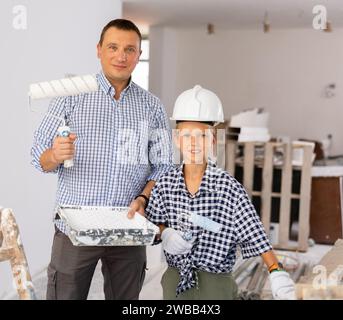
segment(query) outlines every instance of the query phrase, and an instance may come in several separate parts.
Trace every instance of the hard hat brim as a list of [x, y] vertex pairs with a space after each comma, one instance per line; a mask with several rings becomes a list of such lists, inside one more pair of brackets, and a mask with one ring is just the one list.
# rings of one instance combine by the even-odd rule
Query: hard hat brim
[[223, 123], [224, 121], [224, 119], [210, 119], [192, 118], [177, 118], [171, 117], [170, 120], [177, 121], [181, 121], [198, 122], [212, 122]]

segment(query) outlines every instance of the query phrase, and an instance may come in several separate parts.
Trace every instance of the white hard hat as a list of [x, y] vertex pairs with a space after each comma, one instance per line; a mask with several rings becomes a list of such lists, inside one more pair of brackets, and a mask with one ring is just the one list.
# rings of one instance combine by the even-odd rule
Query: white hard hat
[[173, 116], [169, 119], [173, 120], [215, 122], [224, 122], [224, 117], [222, 105], [220, 100], [215, 93], [203, 88], [199, 85], [197, 85], [193, 88], [185, 91], [179, 95], [174, 105]]

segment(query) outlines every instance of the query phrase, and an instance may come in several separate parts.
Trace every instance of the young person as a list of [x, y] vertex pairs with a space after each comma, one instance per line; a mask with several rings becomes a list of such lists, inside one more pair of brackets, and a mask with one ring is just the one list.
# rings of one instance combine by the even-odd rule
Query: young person
[[168, 266], [161, 280], [164, 299], [235, 299], [237, 295], [237, 286], [231, 274], [236, 258], [237, 247], [240, 247], [243, 258], [258, 256], [262, 257], [270, 273], [271, 289], [275, 299], [295, 299], [294, 283], [277, 259], [260, 220], [243, 186], [227, 172], [217, 167], [211, 156], [211, 147], [215, 141], [214, 122], [224, 122], [222, 105], [218, 97], [211, 91], [196, 86], [182, 93], [176, 101], [172, 120], [176, 120], [176, 130], [174, 136], [175, 145], [180, 151], [183, 159], [182, 164], [163, 174], [153, 189], [146, 214], [149, 219], [160, 227], [162, 243]]

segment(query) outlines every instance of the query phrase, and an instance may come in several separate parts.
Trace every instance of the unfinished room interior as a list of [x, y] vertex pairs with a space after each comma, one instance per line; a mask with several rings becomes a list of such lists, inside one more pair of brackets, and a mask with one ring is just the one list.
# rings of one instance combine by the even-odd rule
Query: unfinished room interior
[[[14, 2], [2, 0], [0, 6], [0, 32], [4, 45], [1, 55], [1, 80], [3, 105], [0, 111], [0, 300], [86, 299], [91, 300], [169, 300], [172, 270], [176, 270], [177, 279], [170, 293], [178, 299], [228, 300], [225, 291], [213, 294], [205, 289], [215, 287], [215, 276], [228, 275], [234, 300], [342, 300], [343, 296], [343, 6], [342, 0], [172, 0], [112, 0], [92, 1], [43, 0]], [[116, 263], [109, 253], [111, 249], [129, 252], [133, 249], [146, 253], [141, 277], [128, 290], [139, 284], [141, 289], [131, 295], [109, 293], [108, 284], [120, 270], [112, 268]], [[182, 148], [187, 136], [178, 133], [187, 126], [211, 131], [211, 138], [204, 134], [201, 139], [212, 139], [211, 160], [204, 164], [187, 164]], [[92, 249], [101, 251], [85, 273], [90, 285], [75, 280], [75, 288], [67, 295], [69, 269], [82, 267], [76, 264], [78, 255], [89, 255]], [[58, 142], [74, 151], [68, 159], [66, 153], [57, 158]], [[137, 25], [140, 35], [129, 24], [105, 26], [117, 18]], [[200, 114], [212, 106], [219, 109], [217, 115], [211, 118], [212, 109], [203, 118]], [[247, 202], [239, 208], [239, 202], [245, 197]], [[170, 156], [170, 164], [160, 164]], [[200, 179], [190, 179], [201, 171]], [[136, 155], [143, 163], [134, 162]]]

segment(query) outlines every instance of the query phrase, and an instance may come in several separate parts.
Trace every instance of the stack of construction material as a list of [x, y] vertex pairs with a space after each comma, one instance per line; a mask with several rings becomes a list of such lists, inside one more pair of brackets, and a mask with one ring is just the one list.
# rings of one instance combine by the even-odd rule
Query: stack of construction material
[[268, 128], [269, 113], [264, 113], [262, 109], [254, 109], [252, 110], [245, 111], [231, 117], [229, 127], [228, 138], [232, 140], [238, 140], [238, 142], [268, 142], [270, 139]]
[[[268, 300], [273, 299], [270, 287], [269, 278], [269, 274], [261, 257], [246, 260], [238, 259], [233, 272], [233, 276], [239, 288], [239, 293], [238, 300]], [[282, 262], [286, 271], [289, 273], [293, 281], [297, 283], [301, 276], [311, 273], [312, 267], [312, 263], [306, 262], [302, 262], [293, 254], [277, 253], [278, 260]]]

